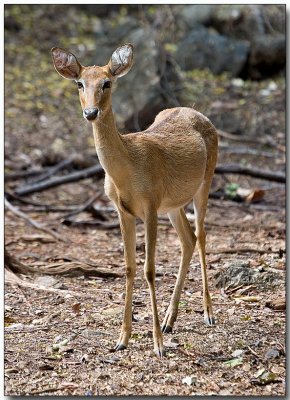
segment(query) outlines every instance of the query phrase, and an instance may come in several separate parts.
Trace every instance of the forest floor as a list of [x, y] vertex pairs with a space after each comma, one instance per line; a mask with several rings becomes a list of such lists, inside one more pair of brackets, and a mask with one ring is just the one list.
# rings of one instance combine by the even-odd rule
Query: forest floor
[[[137, 225], [137, 273], [134, 295], [134, 317], [132, 338], [126, 351], [112, 353], [121, 325], [124, 300], [125, 280], [122, 238], [119, 229], [101, 230], [95, 227], [72, 227], [60, 225], [61, 213], [49, 213], [29, 212], [29, 216], [57, 230], [69, 243], [62, 242], [34, 229], [9, 211], [6, 215], [5, 241], [7, 250], [24, 263], [33, 267], [44, 266], [67, 265], [71, 262], [87, 263], [120, 274], [120, 277], [102, 278], [80, 273], [76, 276], [48, 275], [22, 276], [23, 281], [35, 284], [36, 288], [7, 284], [5, 291], [5, 395], [51, 394], [58, 395], [184, 395], [200, 394], [241, 395], [283, 395], [285, 391], [285, 311], [275, 307], [275, 301], [285, 298], [285, 234], [284, 187], [280, 184], [270, 184], [262, 203], [248, 205], [227, 200], [210, 199], [206, 223], [207, 237], [207, 266], [216, 322], [214, 327], [206, 327], [203, 322], [202, 307], [202, 283], [197, 251], [195, 251], [179, 306], [179, 315], [172, 334], [164, 335], [167, 356], [160, 360], [153, 353], [152, 322], [148, 289], [143, 274], [144, 252], [144, 232], [142, 223]], [[156, 290], [160, 320], [164, 315], [173, 289], [180, 256], [178, 238], [173, 228], [162, 219], [158, 231], [158, 238]], [[30, 196], [30, 200], [54, 204], [68, 204], [73, 194], [80, 201], [82, 197], [93, 193], [94, 187], [89, 179], [81, 183], [64, 185]], [[246, 266], [258, 272], [264, 279], [231, 285], [226, 271], [234, 267]], [[255, 187], [263, 182], [248, 178]], [[110, 212], [110, 220], [116, 221], [116, 213]], [[88, 219], [88, 214], [83, 213], [79, 218]], [[221, 278], [225, 283], [220, 289]], [[107, 202], [102, 195], [99, 200]], [[225, 272], [223, 279], [218, 275]]]
[[[286, 390], [285, 349], [286, 315], [284, 306], [286, 265], [285, 258], [285, 184], [236, 174], [215, 174], [211, 193], [227, 193], [227, 199], [210, 198], [206, 220], [208, 277], [213, 303], [216, 325], [208, 328], [203, 322], [201, 274], [197, 250], [193, 256], [179, 306], [179, 314], [172, 334], [164, 334], [166, 356], [159, 360], [153, 353], [152, 320], [149, 293], [143, 274], [144, 252], [144, 228], [140, 222], [137, 226], [137, 272], [133, 299], [134, 319], [132, 336], [127, 349], [121, 352], [112, 352], [121, 328], [125, 290], [125, 269], [120, 229], [113, 226], [118, 217], [103, 193], [103, 180], [93, 177], [24, 196], [27, 204], [12, 198], [11, 203], [30, 217], [61, 235], [67, 241], [61, 241], [32, 226], [9, 210], [5, 210], [5, 246], [8, 252], [24, 264], [38, 269], [47, 268], [48, 273], [58, 268], [68, 269], [67, 274], [20, 274], [21, 284], [5, 282], [5, 395], [232, 395], [283, 396]], [[75, 88], [68, 82], [59, 78], [52, 67], [49, 52], [52, 38], [57, 42], [58, 36], [68, 32], [56, 32], [50, 18], [64, 19], [62, 14], [43, 14], [41, 26], [33, 13], [36, 23], [31, 23], [31, 10], [15, 6], [12, 10], [16, 22], [25, 24], [19, 34], [13, 23], [5, 37], [5, 83], [5, 191], [11, 193], [26, 182], [24, 178], [7, 179], [13, 174], [37, 168], [47, 168], [75, 153], [88, 160], [94, 150], [90, 125], [82, 119]], [[228, 136], [221, 132], [219, 147], [219, 163], [233, 163], [273, 171], [285, 171], [285, 81], [283, 76], [258, 82], [230, 79], [227, 75], [216, 77], [208, 72], [193, 71], [183, 76], [182, 105], [193, 106], [211, 118], [218, 128], [232, 135]], [[173, 290], [180, 259], [178, 236], [165, 218], [159, 220], [156, 265], [156, 287], [159, 316], [162, 323]], [[77, 215], [74, 220], [90, 222], [73, 226], [62, 224], [64, 216], [72, 206], [82, 205], [98, 193], [95, 203], [112, 226], [107, 230], [102, 223], [89, 225], [93, 215], [85, 211]], [[250, 191], [248, 201], [233, 201], [238, 188]], [[79, 15], [72, 11], [65, 19], [71, 18], [71, 32], [80, 26]], [[68, 210], [43, 212], [35, 203]], [[110, 272], [116, 276], [94, 276], [94, 269]], [[186, 211], [194, 227], [194, 215], [190, 204]], [[45, 49], [35, 54], [41, 43]], [[91, 268], [86, 274], [81, 267]]]

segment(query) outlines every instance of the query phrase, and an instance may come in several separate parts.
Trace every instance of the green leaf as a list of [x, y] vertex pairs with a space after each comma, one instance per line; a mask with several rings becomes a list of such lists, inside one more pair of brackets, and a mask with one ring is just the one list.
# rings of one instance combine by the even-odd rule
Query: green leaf
[[236, 358], [229, 360], [225, 361], [224, 364], [228, 367], [235, 367], [235, 366], [243, 364], [243, 360], [242, 357], [238, 357], [240, 358]]

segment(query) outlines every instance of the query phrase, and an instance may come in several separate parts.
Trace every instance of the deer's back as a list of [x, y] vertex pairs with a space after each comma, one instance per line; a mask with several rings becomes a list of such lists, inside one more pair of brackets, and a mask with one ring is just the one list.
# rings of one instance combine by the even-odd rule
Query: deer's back
[[190, 108], [181, 107], [165, 110], [158, 114], [154, 122], [147, 130], [133, 134], [123, 136], [133, 166], [131, 180], [137, 192], [150, 193], [154, 196], [159, 196], [160, 206], [163, 211], [190, 201], [204, 179], [208, 170], [213, 169], [216, 161], [217, 145], [217, 134], [215, 128], [207, 118], [198, 112]]

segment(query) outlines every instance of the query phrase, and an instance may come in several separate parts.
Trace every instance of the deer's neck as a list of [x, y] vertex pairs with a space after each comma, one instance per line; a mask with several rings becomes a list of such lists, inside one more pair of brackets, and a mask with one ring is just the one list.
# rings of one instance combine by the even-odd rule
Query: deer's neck
[[115, 119], [111, 109], [102, 119], [96, 119], [93, 123], [93, 130], [95, 145], [99, 160], [108, 175], [113, 179], [116, 184], [122, 180], [126, 174], [127, 156], [126, 158], [127, 153], [121, 135], [116, 128]]

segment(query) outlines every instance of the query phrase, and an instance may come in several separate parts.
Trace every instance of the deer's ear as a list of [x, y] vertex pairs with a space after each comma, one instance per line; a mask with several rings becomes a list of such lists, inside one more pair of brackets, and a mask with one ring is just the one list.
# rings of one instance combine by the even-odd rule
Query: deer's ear
[[63, 77], [67, 79], [75, 80], [76, 78], [77, 80], [80, 75], [81, 69], [82, 67], [75, 56], [71, 53], [61, 48], [55, 47], [51, 49], [51, 50], [54, 66], [57, 72]]
[[132, 66], [133, 62], [133, 46], [130, 44], [125, 44], [114, 51], [108, 64], [110, 72], [114, 77], [118, 78], [122, 76], [123, 76], [129, 72]]

